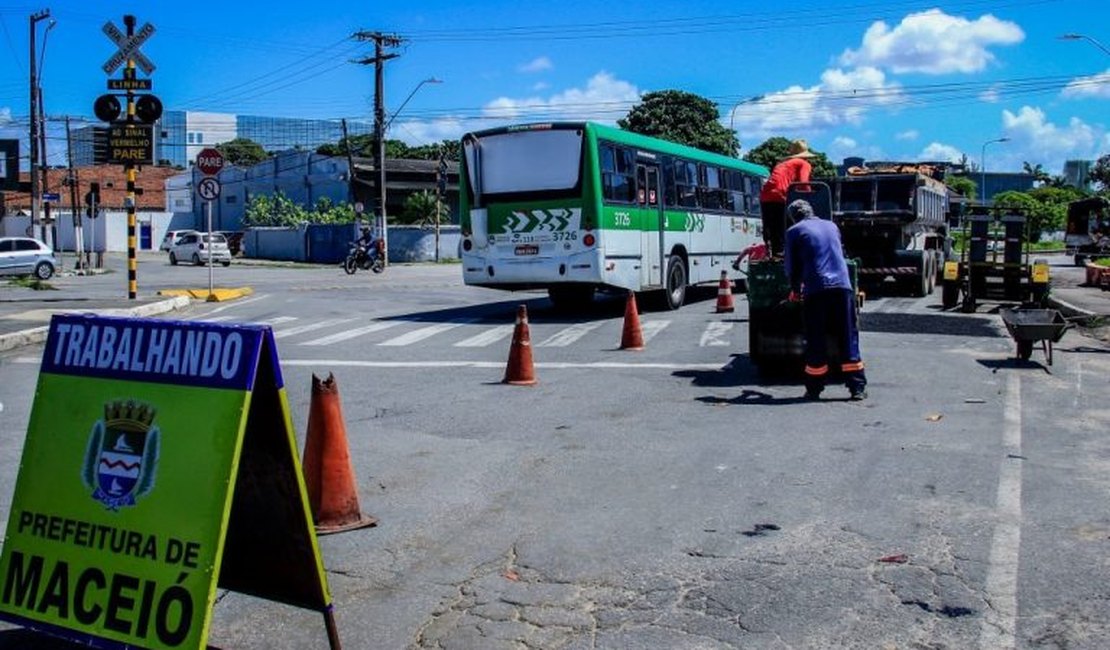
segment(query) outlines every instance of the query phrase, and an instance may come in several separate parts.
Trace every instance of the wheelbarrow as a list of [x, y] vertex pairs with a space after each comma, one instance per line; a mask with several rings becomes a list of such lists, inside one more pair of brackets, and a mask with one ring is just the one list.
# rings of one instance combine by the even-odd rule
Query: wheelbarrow
[[1011, 337], [1015, 340], [1017, 347], [1017, 357], [1022, 360], [1029, 360], [1035, 343], [1040, 343], [1045, 353], [1048, 365], [1053, 365], [1052, 345], [1060, 340], [1066, 331], [1073, 326], [1058, 310], [1037, 308], [1011, 308], [1001, 310], [1001, 317]]

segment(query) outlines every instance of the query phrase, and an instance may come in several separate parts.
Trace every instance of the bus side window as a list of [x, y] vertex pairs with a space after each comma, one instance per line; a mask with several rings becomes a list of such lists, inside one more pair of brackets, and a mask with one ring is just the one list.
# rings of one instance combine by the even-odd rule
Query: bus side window
[[670, 157], [664, 157], [662, 164], [662, 182], [663, 202], [666, 208], [671, 208], [678, 206], [675, 190], [675, 160]]
[[697, 167], [696, 163], [680, 160], [676, 160], [676, 175], [678, 199], [680, 207], [692, 207], [696, 208], [698, 206], [697, 195]]
[[635, 190], [634, 183], [634, 168], [631, 151], [608, 144], [603, 144], [599, 147], [601, 156], [603, 196], [605, 200], [610, 202], [629, 203], [633, 202]]

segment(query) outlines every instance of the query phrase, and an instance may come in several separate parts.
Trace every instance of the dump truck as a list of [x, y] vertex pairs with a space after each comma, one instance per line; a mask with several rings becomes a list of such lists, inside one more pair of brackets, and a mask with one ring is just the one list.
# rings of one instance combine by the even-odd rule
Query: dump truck
[[943, 180], [944, 170], [937, 166], [897, 164], [871, 167], [850, 167], [845, 174], [828, 180], [832, 193], [832, 219], [840, 228], [846, 256], [858, 260], [859, 284], [864, 291], [872, 291], [889, 278], [893, 278], [901, 292], [920, 297], [932, 293], [944, 264], [952, 255], [952, 243], [948, 233], [949, 191]]
[[1110, 256], [1110, 201], [1105, 197], [1095, 196], [1068, 203], [1065, 237], [1065, 244], [1068, 255], [1073, 255], [1075, 266], [1083, 266], [1088, 259]]

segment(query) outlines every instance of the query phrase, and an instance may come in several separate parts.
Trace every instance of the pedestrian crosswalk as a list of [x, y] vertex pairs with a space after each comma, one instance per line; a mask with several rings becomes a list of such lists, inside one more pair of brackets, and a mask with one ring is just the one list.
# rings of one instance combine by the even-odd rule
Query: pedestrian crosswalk
[[[432, 323], [399, 319], [388, 319], [365, 321], [353, 317], [307, 318], [280, 316], [259, 319], [255, 322], [270, 325], [276, 339], [284, 344], [320, 348], [351, 343], [389, 348], [401, 348], [428, 342], [459, 348], [484, 348], [507, 342], [511, 339], [515, 326], [510, 323], [495, 323], [477, 318], [455, 318]], [[619, 317], [571, 323], [530, 323], [532, 346], [539, 348], [566, 348], [584, 344], [595, 344], [607, 348], [620, 343], [623, 322]], [[673, 336], [686, 336], [702, 347], [734, 345], [734, 323], [711, 320], [694, 324], [699, 330], [693, 333], [684, 327], [680, 330], [673, 327], [674, 320], [668, 318], [640, 320], [644, 343], [650, 342], [666, 330]], [[209, 322], [250, 322], [225, 314], [213, 316], [198, 315], [195, 319]]]

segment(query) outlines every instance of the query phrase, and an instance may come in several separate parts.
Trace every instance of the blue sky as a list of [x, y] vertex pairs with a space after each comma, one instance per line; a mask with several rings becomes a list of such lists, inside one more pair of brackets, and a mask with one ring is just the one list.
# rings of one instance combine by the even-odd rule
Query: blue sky
[[[116, 49], [100, 29], [109, 20], [122, 27], [122, 14], [132, 12], [158, 30], [141, 49], [156, 65], [153, 89], [167, 108], [296, 117], [371, 119], [374, 68], [349, 62], [372, 54], [372, 46], [349, 39], [359, 29], [392, 32], [406, 39], [386, 68], [386, 105], [391, 114], [423, 79], [443, 80], [422, 85], [394, 121], [389, 135], [416, 144], [456, 137], [469, 130], [517, 122], [585, 119], [612, 122], [625, 115], [643, 92], [682, 89], [717, 101], [726, 127], [732, 119], [745, 149], [772, 135], [803, 139], [835, 160], [852, 154], [871, 159], [958, 159], [962, 153], [979, 165], [985, 141], [1010, 138], [987, 147], [987, 169], [1019, 171], [1026, 160], [1059, 174], [1065, 159], [1092, 158], [1110, 151], [1110, 55], [1110, 30], [1105, 2], [1094, 0], [964, 0], [942, 3], [895, 0], [803, 1], [773, 9], [778, 3], [639, 0], [633, 3], [568, 0], [561, 2], [327, 2], [123, 3], [68, 0], [0, 9], [0, 132], [25, 135], [28, 110], [28, 15], [48, 7], [56, 23], [48, 34], [42, 75], [47, 117], [91, 116], [93, 100], [106, 89], [102, 65]], [[52, 145], [51, 165], [65, 162], [61, 148]], [[1094, 40], [1060, 40], [1064, 33], [1081, 33]], [[52, 121], [51, 136], [59, 139], [58, 121]], [[39, 51], [46, 23], [39, 23]]]

